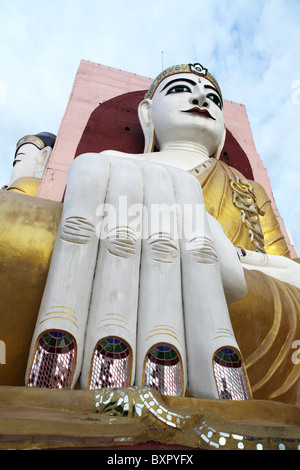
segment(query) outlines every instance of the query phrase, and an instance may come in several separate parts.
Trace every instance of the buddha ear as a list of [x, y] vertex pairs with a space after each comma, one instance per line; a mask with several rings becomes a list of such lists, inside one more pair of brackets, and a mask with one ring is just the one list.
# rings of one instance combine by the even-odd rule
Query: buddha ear
[[146, 99], [139, 104], [138, 109], [138, 115], [139, 119], [144, 135], [145, 142], [144, 149], [144, 153], [149, 153], [153, 151], [155, 137], [154, 139], [154, 128], [152, 120], [152, 100]]
[[50, 155], [52, 151], [52, 147], [47, 146], [42, 149], [39, 153], [36, 158], [36, 164], [35, 177], [38, 178], [42, 178], [46, 167], [49, 160]]
[[223, 135], [221, 141], [214, 154], [214, 158], [218, 160], [220, 159], [221, 153], [223, 149], [225, 143], [226, 135], [226, 128], [224, 124], [224, 130]]

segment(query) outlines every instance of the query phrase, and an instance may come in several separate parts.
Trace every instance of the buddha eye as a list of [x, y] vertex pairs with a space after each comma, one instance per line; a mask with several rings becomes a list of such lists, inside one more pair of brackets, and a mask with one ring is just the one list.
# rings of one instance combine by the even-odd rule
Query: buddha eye
[[188, 92], [186, 93], [191, 93], [191, 89], [187, 86], [183, 85], [176, 85], [172, 87], [167, 91], [166, 95], [174, 93], [183, 93]]
[[217, 95], [213, 93], [208, 93], [206, 97], [212, 101], [222, 110], [222, 102], [218, 95]]

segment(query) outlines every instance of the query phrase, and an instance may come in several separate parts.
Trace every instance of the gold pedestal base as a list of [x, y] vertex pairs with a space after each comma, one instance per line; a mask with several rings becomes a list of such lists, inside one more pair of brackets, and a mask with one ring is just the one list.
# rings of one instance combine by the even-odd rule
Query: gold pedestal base
[[130, 445], [134, 447], [144, 443], [152, 442], [169, 445], [171, 449], [177, 446], [185, 446], [192, 449], [221, 450], [295, 450], [300, 448], [300, 407], [277, 402], [258, 400], [236, 401], [170, 397], [162, 396], [154, 390], [146, 387], [130, 387], [125, 389], [77, 390], [38, 389], [27, 387], [9, 387], [1, 386], [0, 391], [0, 449], [12, 449], [111, 448]]

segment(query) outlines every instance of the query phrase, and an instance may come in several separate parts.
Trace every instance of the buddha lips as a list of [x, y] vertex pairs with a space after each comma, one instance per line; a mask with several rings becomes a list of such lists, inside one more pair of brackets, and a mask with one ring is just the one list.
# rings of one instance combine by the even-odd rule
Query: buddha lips
[[209, 118], [215, 120], [208, 111], [208, 110], [205, 109], [203, 110], [197, 107], [195, 107], [188, 110], [182, 110], [182, 112], [187, 113], [194, 114]]

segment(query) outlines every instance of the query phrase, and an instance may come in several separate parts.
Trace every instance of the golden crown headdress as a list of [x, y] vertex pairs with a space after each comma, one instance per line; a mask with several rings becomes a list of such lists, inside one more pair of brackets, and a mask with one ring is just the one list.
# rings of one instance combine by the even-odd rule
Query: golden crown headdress
[[204, 77], [212, 83], [216, 88], [219, 93], [222, 99], [222, 95], [221, 90], [217, 81], [208, 71], [207, 69], [203, 67], [199, 62], [194, 64], [185, 64], [173, 66], [166, 69], [159, 74], [154, 80], [145, 96], [146, 99], [152, 99], [155, 91], [160, 83], [166, 78], [171, 75], [182, 73], [191, 73], [199, 75]]

